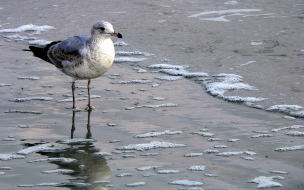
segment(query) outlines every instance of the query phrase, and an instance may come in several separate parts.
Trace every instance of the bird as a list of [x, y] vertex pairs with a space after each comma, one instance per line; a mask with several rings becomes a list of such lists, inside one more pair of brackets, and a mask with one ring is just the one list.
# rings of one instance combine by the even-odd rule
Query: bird
[[86, 109], [90, 112], [93, 108], [91, 101], [90, 93], [91, 87], [91, 80], [99, 77], [109, 70], [113, 63], [115, 56], [115, 50], [114, 45], [110, 37], [114, 36], [122, 39], [122, 35], [114, 30], [112, 24], [106, 21], [102, 20], [93, 25], [91, 31], [91, 35], [76, 36], [70, 37], [63, 41], [54, 41], [48, 44], [43, 47], [29, 46], [29, 50], [25, 51], [32, 51], [34, 56], [52, 64], [62, 72], [72, 78], [72, 87], [73, 105], [72, 109], [77, 110], [75, 103], [75, 82], [78, 80], [88, 80], [87, 86], [88, 96], [88, 104]]

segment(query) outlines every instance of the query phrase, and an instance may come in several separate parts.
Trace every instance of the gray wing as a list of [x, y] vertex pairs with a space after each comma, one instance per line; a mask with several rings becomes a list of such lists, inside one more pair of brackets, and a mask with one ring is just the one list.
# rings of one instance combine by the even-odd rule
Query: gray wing
[[52, 62], [56, 67], [61, 68], [63, 67], [62, 62], [64, 61], [68, 61], [76, 64], [81, 61], [81, 60], [85, 55], [87, 51], [86, 43], [90, 36], [73, 36], [75, 37], [71, 37], [66, 40], [51, 46], [48, 52], [48, 56]]

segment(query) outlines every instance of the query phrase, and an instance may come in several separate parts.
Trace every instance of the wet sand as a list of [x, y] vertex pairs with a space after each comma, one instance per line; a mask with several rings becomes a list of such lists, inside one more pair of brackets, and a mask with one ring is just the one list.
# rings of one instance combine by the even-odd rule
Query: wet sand
[[[92, 24], [101, 19], [110, 21], [116, 30], [121, 32], [129, 46], [116, 46], [116, 50], [125, 51], [140, 51], [155, 54], [151, 56], [140, 55], [132, 57], [148, 59], [137, 63], [115, 63], [105, 75], [92, 81], [92, 94], [102, 96], [91, 101], [96, 108], [90, 114], [86, 111], [76, 112], [74, 116], [72, 111], [65, 108], [71, 106], [71, 102], [58, 103], [57, 101], [67, 98], [62, 95], [71, 93], [70, 78], [56, 70], [53, 66], [34, 57], [28, 52], [21, 51], [28, 46], [26, 42], [7, 41], [4, 37], [0, 39], [1, 70], [0, 83], [13, 85], [0, 87], [0, 97], [1, 139], [11, 136], [16, 140], [10, 141], [1, 141], [0, 154], [14, 154], [28, 145], [47, 142], [60, 149], [25, 155], [25, 159], [12, 159], [8, 161], [0, 161], [0, 167], [11, 167], [11, 170], [0, 170], [0, 184], [2, 189], [55, 189], [55, 186], [36, 186], [43, 183], [59, 183], [62, 189], [131, 189], [125, 185], [144, 181], [145, 185], [135, 189], [168, 189], [191, 188], [191, 186], [171, 185], [172, 181], [184, 179], [203, 183], [202, 189], [256, 189], [257, 184], [248, 182], [260, 176], [283, 176], [283, 180], [273, 179], [282, 185], [281, 189], [302, 189], [304, 172], [302, 162], [303, 150], [275, 152], [277, 148], [303, 145], [303, 136], [291, 136], [284, 134], [291, 131], [303, 132], [303, 128], [282, 130], [272, 133], [273, 129], [299, 125], [303, 126], [303, 118], [285, 119], [285, 114], [269, 112], [222, 100], [205, 92], [204, 86], [194, 80], [185, 78], [175, 81], [165, 81], [154, 78], [167, 75], [147, 68], [151, 64], [165, 63], [190, 66], [189, 71], [196, 72], [207, 72], [210, 76], [221, 73], [229, 73], [243, 76], [246, 83], [254, 86], [259, 90], [227, 92], [232, 95], [266, 97], [270, 100], [260, 103], [265, 107], [281, 104], [303, 106], [304, 84], [303, 46], [300, 39], [303, 39], [303, 17], [302, 13], [303, 7], [299, 1], [288, 2], [282, 1], [261, 2], [254, 4], [249, 1], [228, 5], [221, 2], [208, 1], [172, 2], [154, 1], [149, 3], [138, 1], [127, 1], [123, 4], [112, 0], [103, 4], [95, 0], [98, 6], [83, 2], [64, 1], [59, 3], [55, 1], [42, 2], [30, 1], [18, 2], [21, 10], [17, 11], [14, 3], [8, 1], [0, 5], [1, 20], [0, 29], [12, 28], [31, 23], [39, 26], [48, 25], [57, 28], [32, 36], [48, 40], [61, 40], [73, 35], [88, 34]], [[230, 22], [202, 20], [221, 15], [217, 14], [189, 17], [202, 12], [229, 9], [262, 9], [257, 12], [246, 13], [247, 16], [233, 15], [225, 16]], [[174, 148], [161, 148], [121, 153], [116, 149], [132, 144], [144, 144], [153, 141], [167, 142], [186, 145]], [[166, 130], [183, 132], [176, 134], [142, 138], [136, 138], [133, 136], [150, 132], [162, 132]], [[13, 102], [8, 99], [25, 97], [52, 97], [52, 101], [37, 101]], [[71, 129], [74, 124], [73, 138], [95, 139], [93, 142], [70, 144], [63, 144], [64, 140], [71, 139]], [[60, 157], [77, 159], [72, 163], [63, 163], [55, 161], [28, 162], [33, 160]], [[117, 82], [144, 78], [153, 82], [145, 84], [113, 84]], [[239, 152], [250, 151], [257, 155], [242, 154], [226, 157], [217, 154], [225, 152]], [[167, 103], [177, 104], [177, 107], [161, 107], [157, 108], [139, 107], [146, 105], [158, 105]], [[28, 110], [42, 112], [41, 114], [21, 113], [4, 113], [9, 110]], [[44, 172], [56, 169], [71, 169], [73, 173], [65, 174]], [[194, 157], [183, 156], [192, 153], [202, 153], [207, 150], [218, 150], [218, 153], [207, 153]], [[189, 171], [188, 166], [206, 165], [204, 171]], [[258, 133], [252, 131], [267, 132], [271, 137], [251, 138]], [[158, 174], [158, 170], [179, 170], [178, 174]], [[87, 89], [77, 89], [77, 97], [85, 97]], [[215, 134], [211, 138], [192, 133], [203, 132]], [[37, 76], [39, 80], [17, 79], [25, 76]], [[77, 106], [84, 109], [87, 101], [76, 101]], [[146, 171], [137, 170], [145, 166], [160, 166]], [[95, 152], [106, 152], [112, 155], [92, 156]], [[147, 73], [136, 73], [135, 67], [146, 69]], [[134, 176], [116, 177], [121, 173], [130, 173]], [[76, 86], [85, 86], [87, 81], [78, 81]], [[269, 171], [285, 171], [289, 174], [276, 174]], [[112, 79], [110, 74], [119, 74], [120, 78]], [[224, 145], [228, 148], [215, 148], [216, 145]], [[18, 187], [18, 185], [32, 185], [35, 187]], [[253, 42], [262, 42], [262, 45], [251, 45]], [[246, 160], [240, 157], [250, 157], [255, 160]], [[204, 174], [214, 174], [218, 177], [209, 177]], [[29, 31], [19, 34], [31, 36]], [[159, 153], [156, 155], [141, 155], [147, 153]], [[209, 140], [218, 137], [221, 141]], [[240, 139], [235, 142], [228, 142], [232, 139]], [[161, 96], [165, 100], [154, 100]], [[161, 62], [166, 58], [170, 62]], [[23, 129], [21, 125], [29, 126]], [[92, 184], [99, 182], [104, 184]]]

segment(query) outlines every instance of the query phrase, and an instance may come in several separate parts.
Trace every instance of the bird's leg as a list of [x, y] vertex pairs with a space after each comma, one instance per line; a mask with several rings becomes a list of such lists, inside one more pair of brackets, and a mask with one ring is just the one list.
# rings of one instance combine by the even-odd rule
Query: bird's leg
[[87, 110], [90, 111], [94, 108], [91, 106], [91, 96], [90, 92], [91, 86], [91, 81], [89, 78], [87, 86], [88, 94], [88, 101]]
[[72, 91], [73, 101], [73, 105], [72, 109], [76, 109], [75, 102], [75, 81], [73, 81], [72, 84]]
[[73, 111], [72, 120], [71, 134], [71, 139], [73, 139], [73, 135], [75, 130], [75, 111]]

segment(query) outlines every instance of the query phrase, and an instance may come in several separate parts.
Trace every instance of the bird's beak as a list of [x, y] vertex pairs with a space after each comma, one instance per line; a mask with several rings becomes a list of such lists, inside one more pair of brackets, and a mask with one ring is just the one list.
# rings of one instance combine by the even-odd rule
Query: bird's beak
[[111, 36], [115, 36], [119, 38], [122, 38], [122, 35], [119, 33], [115, 31], [113, 31], [115, 32], [111, 34]]

